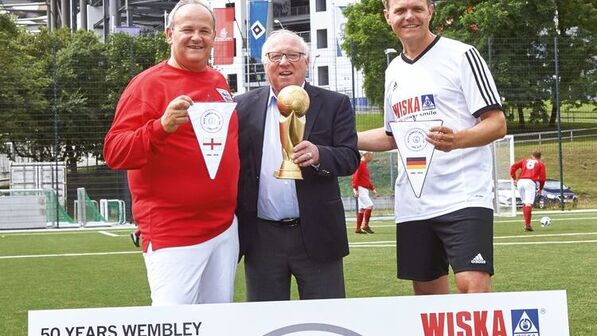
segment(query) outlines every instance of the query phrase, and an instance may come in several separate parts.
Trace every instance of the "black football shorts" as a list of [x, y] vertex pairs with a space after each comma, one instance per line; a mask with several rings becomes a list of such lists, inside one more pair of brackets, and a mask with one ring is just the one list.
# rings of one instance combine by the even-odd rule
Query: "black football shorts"
[[399, 223], [396, 230], [397, 250], [398, 278], [419, 281], [431, 281], [448, 274], [450, 265], [454, 273], [466, 271], [479, 271], [494, 275], [493, 258], [493, 211], [487, 208], [474, 207], [463, 209], [444, 215], [429, 219]]

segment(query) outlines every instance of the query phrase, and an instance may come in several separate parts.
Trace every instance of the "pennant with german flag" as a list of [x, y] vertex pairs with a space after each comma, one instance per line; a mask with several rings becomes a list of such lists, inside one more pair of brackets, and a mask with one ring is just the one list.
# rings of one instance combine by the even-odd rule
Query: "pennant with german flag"
[[413, 121], [391, 122], [390, 125], [400, 156], [402, 164], [406, 172], [406, 176], [417, 199], [421, 196], [426, 176], [432, 160], [435, 147], [425, 140], [430, 128], [437, 126], [442, 126], [443, 120], [428, 120], [426, 121]]
[[427, 161], [426, 157], [407, 157], [406, 160], [406, 168], [408, 169], [412, 169], [425, 170], [427, 165]]

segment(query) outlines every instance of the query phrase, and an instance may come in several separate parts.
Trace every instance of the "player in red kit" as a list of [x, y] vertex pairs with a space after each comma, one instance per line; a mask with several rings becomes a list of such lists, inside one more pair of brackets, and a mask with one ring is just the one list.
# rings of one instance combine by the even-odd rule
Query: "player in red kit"
[[364, 152], [362, 156], [360, 164], [357, 170], [352, 176], [351, 181], [355, 197], [358, 197], [358, 209], [355, 233], [375, 233], [369, 226], [369, 221], [373, 208], [373, 204], [369, 195], [369, 189], [376, 195], [378, 195], [370, 179], [370, 173], [367, 164], [372, 160], [373, 156], [371, 152]]
[[[153, 306], [232, 302], [239, 247], [237, 218], [235, 214], [240, 165], [238, 146], [238, 119], [236, 113], [226, 114], [216, 105], [233, 102], [229, 87], [223, 75], [208, 65], [216, 35], [214, 14], [209, 5], [201, 0], [180, 0], [170, 12], [165, 32], [171, 57], [134, 77], [121, 94], [112, 125], [104, 140], [104, 158], [110, 168], [126, 170], [132, 199], [132, 212], [140, 234], [132, 233], [133, 243], [141, 245], [151, 297]], [[215, 138], [221, 139], [220, 163], [215, 164], [209, 160], [211, 153], [201, 147], [206, 141], [208, 127], [212, 145]], [[207, 102], [213, 107], [209, 111], [191, 110]], [[191, 121], [191, 117], [200, 113], [201, 123], [196, 128]], [[211, 127], [211, 120], [218, 120], [219, 129]]]
[[[546, 176], [545, 166], [541, 160], [541, 152], [537, 151], [534, 151], [529, 159], [520, 160], [511, 166], [510, 173], [515, 185], [518, 189], [523, 202], [523, 213], [525, 224], [525, 231], [534, 231], [531, 225], [532, 207], [536, 195], [542, 191], [545, 182]], [[520, 169], [521, 171], [517, 179], [516, 173]]]

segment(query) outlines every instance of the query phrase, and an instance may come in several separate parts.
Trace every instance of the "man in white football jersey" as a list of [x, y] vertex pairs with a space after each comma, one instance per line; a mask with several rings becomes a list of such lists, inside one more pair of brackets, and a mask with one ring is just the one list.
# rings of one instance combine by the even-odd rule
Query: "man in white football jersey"
[[490, 292], [493, 267], [492, 155], [488, 144], [506, 135], [506, 124], [497, 89], [487, 65], [475, 48], [458, 41], [435, 35], [428, 27], [434, 10], [430, 0], [384, 0], [384, 16], [403, 46], [402, 53], [391, 62], [386, 71], [385, 80], [384, 127], [359, 133], [359, 150], [382, 151], [398, 148], [402, 161], [395, 187], [395, 219], [397, 224], [398, 278], [412, 280], [415, 294], [436, 294], [449, 293], [448, 269], [452, 266], [458, 293]]

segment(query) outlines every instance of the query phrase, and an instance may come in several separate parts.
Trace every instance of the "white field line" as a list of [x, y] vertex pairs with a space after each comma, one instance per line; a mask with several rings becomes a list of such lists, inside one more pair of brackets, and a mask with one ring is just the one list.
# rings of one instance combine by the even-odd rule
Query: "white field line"
[[[494, 246], [502, 246], [523, 245], [536, 245], [559, 244], [567, 244], [590, 243], [597, 243], [597, 240], [577, 240], [575, 241], [553, 241], [531, 242], [512, 242], [498, 243], [494, 243]], [[359, 248], [368, 247], [366, 248], [375, 247], [394, 247], [397, 245], [394, 243], [389, 245], [388, 242], [380, 242], [381, 244], [376, 244], [376, 242], [372, 242], [369, 244], [358, 244], [360, 245], [348, 244], [352, 248]]]
[[360, 245], [354, 246], [351, 244], [348, 245], [352, 248], [360, 248], [367, 247], [365, 248], [383, 247], [396, 247], [395, 243], [393, 244], [388, 244], [370, 245]]
[[[39, 234], [43, 235], [50, 234], [75, 234], [86, 233], [95, 231], [99, 231], [98, 228], [88, 227], [79, 227], [77, 228], [52, 228], [42, 229], [0, 230], [0, 236], [4, 234], [17, 235], [30, 235]], [[533, 215], [536, 219], [540, 214], [556, 214], [560, 215], [588, 213], [596, 213], [597, 209], [584, 209], [580, 210], [567, 210], [564, 212], [558, 210], [548, 211], [533, 211]], [[125, 224], [112, 227], [105, 227], [100, 230], [104, 231], [111, 231], [134, 230], [138, 227], [132, 224]], [[592, 217], [560, 218], [552, 218], [552, 221], [574, 220], [592, 220], [597, 219], [597, 215]], [[371, 217], [371, 221], [387, 221], [394, 220], [394, 216], [379, 216], [375, 217]], [[501, 223], [522, 222], [522, 219], [517, 219], [501, 220], [496, 218], [495, 223]], [[381, 224], [379, 225], [374, 225], [374, 227], [394, 227], [396, 224]], [[353, 217], [347, 217], [346, 221], [354, 221], [357, 219]], [[347, 224], [347, 228], [354, 228], [354, 224]], [[128, 236], [128, 232], [127, 234], [119, 235], [117, 236]]]
[[[12, 236], [44, 235], [61, 234], [78, 234], [91, 233], [99, 231], [98, 228], [62, 228], [58, 229], [54, 228], [50, 228], [46, 229], [39, 229], [17, 230], [0, 230], [0, 235], [9, 234]], [[116, 231], [116, 232], [125, 230], [129, 232], [136, 229], [136, 226], [131, 225], [129, 226], [122, 226], [111, 228], [102, 228], [101, 231]]]
[[395, 243], [394, 239], [390, 241], [373, 241], [361, 242], [357, 242], [349, 243], [350, 246], [369, 245], [372, 244], [382, 244]]
[[[527, 238], [539, 238], [562, 237], [592, 235], [597, 235], [597, 232], [587, 232], [585, 233], [572, 233], [550, 234], [539, 234], [535, 235], [531, 234], [511, 236], [499, 236], [493, 238], [495, 239], [504, 239]], [[597, 242], [597, 240], [574, 240], [572, 241], [552, 241], [530, 242], [512, 242], [494, 243], [494, 246], [528, 245], [551, 244], [562, 244], [585, 243], [592, 243]], [[354, 248], [365, 247], [396, 247], [395, 241], [368, 241], [366, 242], [359, 242], [349, 243], [349, 246]]]
[[[597, 216], [593, 217], [581, 217], [567, 218], [569, 217], [563, 218], [551, 218], [552, 222], [557, 221], [567, 221], [574, 220], [578, 221], [591, 220], [597, 220]], [[518, 222], [523, 223], [523, 219], [512, 219], [510, 220], [495, 220], [494, 223], [496, 224], [505, 223], [509, 223]], [[373, 228], [378, 227], [395, 227], [397, 224], [373, 224], [371, 225]], [[389, 220], [394, 218], [381, 219], [377, 219], [372, 217], [370, 221], [372, 222], [376, 220]], [[354, 229], [354, 224], [347, 224], [347, 229]], [[537, 217], [539, 216], [534, 216]], [[380, 218], [382, 217], [377, 217]]]
[[[597, 232], [584, 232], [582, 233], [572, 233], [550, 234], [537, 234], [533, 235], [533, 234], [522, 235], [510, 236], [497, 236], [493, 239], [502, 239], [525, 238], [538, 238], [553, 237], [572, 236], [595, 235], [597, 235]], [[355, 242], [349, 244], [352, 246], [366, 245], [377, 244], [381, 244], [396, 243], [392, 240], [390, 241], [375, 241]]]
[[[136, 226], [130, 225], [131, 226], [123, 227], [105, 228], [99, 231], [95, 228], [56, 229], [25, 230], [0, 230], [0, 237], [5, 233], [14, 236], [43, 235], [62, 234], [79, 234], [93, 232], [98, 232], [111, 237], [128, 237], [130, 230], [136, 229]], [[593, 220], [597, 219], [597, 216], [593, 217], [585, 217], [563, 218], [552, 218], [552, 222], [556, 221], [573, 220], [581, 221], [588, 220]], [[496, 224], [502, 223], [521, 222], [523, 221], [519, 219], [514, 219], [510, 220], [495, 220]], [[391, 220], [395, 217], [372, 217], [370, 221], [385, 220]], [[372, 227], [395, 227], [397, 224], [376, 224]], [[125, 234], [108, 233], [108, 230], [118, 232], [126, 230]], [[347, 229], [354, 229], [354, 224], [347, 224]], [[533, 235], [537, 237], [542, 235]]]
[[[583, 220], [593, 220], [597, 219], [597, 215], [592, 217], [572, 217], [556, 218], [558, 217], [551, 218], [552, 222], [555, 221], [563, 221], [578, 220], [582, 221]], [[506, 223], [519, 222], [523, 223], [523, 219], [512, 219], [510, 220], [494, 220], [494, 223]], [[533, 212], [533, 217], [537, 219], [537, 223], [539, 219], [539, 216], [534, 214]]]
[[569, 236], [590, 235], [597, 235], [597, 232], [584, 232], [582, 233], [572, 233], [550, 234], [529, 234], [525, 235], [505, 236], [499, 236], [493, 238], [495, 239], [500, 239], [521, 238], [537, 238], [550, 237]]
[[114, 252], [106, 252], [84, 253], [77, 253], [55, 254], [28, 255], [4, 256], [0, 256], [0, 259], [11, 259], [32, 258], [36, 258], [59, 257], [68, 257], [89, 256], [112, 255], [135, 254], [141, 253], [141, 251], [116, 251]]
[[597, 243], [597, 240], [581, 240], [579, 241], [556, 241], [534, 242], [512, 242], [500, 243], [496, 243], [493, 245], [500, 246], [521, 245], [533, 245], [554, 244], [566, 244], [587, 243]]
[[[564, 211], [558, 210], [541, 210], [533, 209], [533, 216], [548, 215], [548, 214], [561, 215], [575, 214], [592, 213], [596, 213], [597, 209], [591, 209], [569, 210]], [[371, 220], [380, 221], [387, 221], [396, 219], [393, 215], [387, 215], [385, 216], [377, 216], [371, 217]], [[356, 217], [346, 217], [346, 221], [356, 221]], [[494, 222], [507, 222], [514, 221], [516, 220], [497, 220]], [[516, 214], [517, 216], [521, 216], [522, 212], [518, 211]], [[494, 218], [503, 218], [497, 216]]]
[[[0, 256], [0, 259], [14, 259], [37, 258], [60, 257], [96, 256], [105, 255], [113, 255], [134, 254], [143, 253], [140, 251], [117, 251], [113, 252], [78, 253], [54, 254], [28, 255], [4, 256]], [[597, 240], [576, 240], [572, 241], [558, 241], [536, 242], [516, 242], [494, 243], [494, 246], [527, 245], [554, 244], [565, 244], [588, 243], [597, 243]], [[395, 247], [395, 241], [372, 241], [370, 242], [360, 242], [350, 243], [349, 246], [354, 248], [373, 247]], [[544, 235], [547, 236], [557, 236], [568, 235], [566, 234], [556, 234], [552, 235]], [[583, 233], [573, 234], [576, 235], [583, 235]], [[519, 236], [527, 238], [531, 236]], [[597, 233], [589, 233], [592, 234], [597, 234]], [[507, 238], [506, 236], [501, 238]]]

